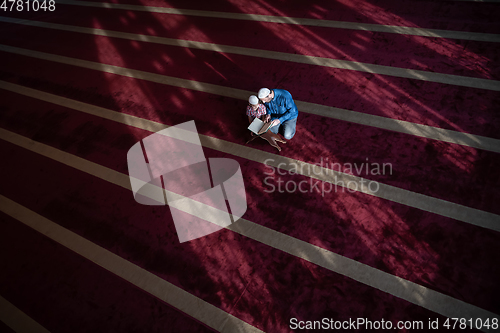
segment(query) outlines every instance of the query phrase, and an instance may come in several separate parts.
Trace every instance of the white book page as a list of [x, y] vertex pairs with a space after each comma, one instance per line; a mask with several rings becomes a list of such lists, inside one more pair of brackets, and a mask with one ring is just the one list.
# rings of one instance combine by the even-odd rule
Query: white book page
[[258, 132], [262, 127], [264, 123], [264, 122], [257, 118], [256, 117], [250, 125], [249, 125], [248, 129], [253, 132], [253, 133], [258, 134]]

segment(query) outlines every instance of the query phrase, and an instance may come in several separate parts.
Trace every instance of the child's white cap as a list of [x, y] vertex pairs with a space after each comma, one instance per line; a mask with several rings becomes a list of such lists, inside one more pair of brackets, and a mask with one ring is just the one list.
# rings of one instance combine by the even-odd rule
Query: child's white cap
[[248, 98], [250, 99], [248, 100], [250, 104], [254, 105], [259, 104], [259, 99], [256, 97], [258, 96], [252, 95]]

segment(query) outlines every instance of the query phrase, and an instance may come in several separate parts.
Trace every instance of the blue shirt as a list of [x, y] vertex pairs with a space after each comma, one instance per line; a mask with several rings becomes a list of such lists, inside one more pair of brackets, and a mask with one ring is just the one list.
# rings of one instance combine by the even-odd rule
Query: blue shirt
[[298, 110], [293, 100], [291, 94], [287, 90], [279, 89], [273, 89], [274, 93], [274, 97], [269, 103], [264, 103], [267, 109], [267, 113], [271, 115], [271, 120], [278, 119], [282, 123], [288, 120], [294, 119], [298, 117]]

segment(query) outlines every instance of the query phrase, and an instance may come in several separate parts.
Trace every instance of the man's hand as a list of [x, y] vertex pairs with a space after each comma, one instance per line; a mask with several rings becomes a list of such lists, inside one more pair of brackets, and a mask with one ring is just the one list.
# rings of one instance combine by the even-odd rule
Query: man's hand
[[272, 124], [271, 127], [275, 126], [279, 124], [280, 124], [280, 120], [278, 119], [274, 119], [276, 120], [273, 120], [271, 124]]

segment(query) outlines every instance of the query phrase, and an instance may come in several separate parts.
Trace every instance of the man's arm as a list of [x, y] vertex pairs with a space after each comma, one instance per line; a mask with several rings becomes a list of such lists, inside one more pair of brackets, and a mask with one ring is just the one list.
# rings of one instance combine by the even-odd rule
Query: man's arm
[[298, 110], [295, 104], [291, 95], [288, 91], [284, 91], [283, 97], [284, 95], [285, 99], [285, 107], [287, 111], [280, 117], [276, 118], [282, 123], [288, 120], [293, 119], [298, 117]]
[[265, 109], [266, 113], [267, 114], [263, 115], [263, 120], [264, 122], [268, 122], [269, 121], [271, 117], [271, 112], [272, 114], [270, 107], [266, 107], [264, 104], [263, 106]]

